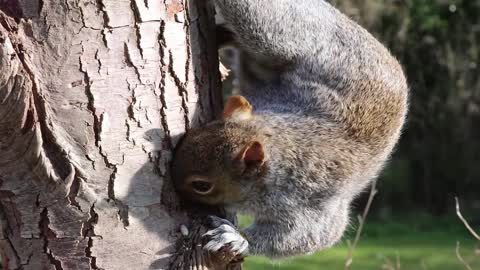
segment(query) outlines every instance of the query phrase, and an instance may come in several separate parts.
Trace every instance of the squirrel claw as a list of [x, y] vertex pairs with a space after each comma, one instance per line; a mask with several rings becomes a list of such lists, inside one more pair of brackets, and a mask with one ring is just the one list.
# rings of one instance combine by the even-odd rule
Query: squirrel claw
[[246, 256], [248, 252], [248, 242], [239, 232], [230, 221], [220, 218], [213, 216], [209, 216], [210, 223], [215, 228], [206, 232], [202, 237], [208, 237], [208, 242], [204, 246], [205, 249], [212, 252], [217, 252], [223, 249], [228, 250], [236, 256]]

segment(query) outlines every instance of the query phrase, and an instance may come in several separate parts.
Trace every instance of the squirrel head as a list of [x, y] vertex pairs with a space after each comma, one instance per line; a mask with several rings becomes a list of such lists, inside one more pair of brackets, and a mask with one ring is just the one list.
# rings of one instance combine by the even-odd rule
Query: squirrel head
[[249, 189], [262, 185], [259, 180], [265, 170], [267, 158], [263, 139], [258, 133], [255, 127], [251, 122], [252, 114], [252, 108], [248, 101], [242, 96], [232, 96], [227, 102], [224, 108], [222, 120], [213, 122], [204, 127], [189, 130], [178, 145], [172, 163], [172, 178], [177, 189], [186, 199], [212, 205], [235, 203], [240, 202], [247, 198]]

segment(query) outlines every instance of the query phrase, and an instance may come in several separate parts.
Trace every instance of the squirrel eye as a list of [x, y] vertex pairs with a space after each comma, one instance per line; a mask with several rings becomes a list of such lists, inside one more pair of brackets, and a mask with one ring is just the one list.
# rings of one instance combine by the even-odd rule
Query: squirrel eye
[[203, 180], [195, 180], [191, 182], [191, 185], [193, 189], [196, 193], [201, 195], [205, 195], [209, 194], [213, 190], [214, 186], [211, 182]]

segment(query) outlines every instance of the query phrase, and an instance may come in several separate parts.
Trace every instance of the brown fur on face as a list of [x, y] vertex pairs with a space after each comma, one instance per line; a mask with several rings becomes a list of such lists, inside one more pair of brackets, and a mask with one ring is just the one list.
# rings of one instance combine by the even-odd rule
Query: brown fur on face
[[[218, 121], [200, 129], [193, 129], [189, 131], [181, 142], [176, 152], [172, 165], [172, 175], [176, 187], [187, 199], [213, 205], [218, 204], [227, 204], [236, 203], [244, 200], [243, 196], [249, 196], [241, 191], [247, 186], [260, 184], [255, 181], [264, 166], [263, 162], [264, 156], [261, 157], [262, 162], [258, 162], [259, 156], [255, 157], [258, 163], [252, 163], [251, 157], [245, 155], [252, 146], [261, 147], [260, 138], [253, 129], [244, 123]], [[195, 189], [195, 182], [204, 187], [211, 185], [211, 189], [204, 193]]]

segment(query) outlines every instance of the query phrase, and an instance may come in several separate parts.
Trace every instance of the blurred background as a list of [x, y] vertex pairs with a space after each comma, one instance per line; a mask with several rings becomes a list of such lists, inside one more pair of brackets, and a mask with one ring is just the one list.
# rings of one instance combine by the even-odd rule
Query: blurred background
[[[368, 30], [389, 48], [404, 67], [411, 89], [409, 117], [402, 138], [392, 159], [377, 183], [378, 192], [375, 196], [360, 239], [353, 254], [353, 261], [349, 269], [435, 269], [444, 270], [467, 269], [480, 269], [480, 243], [465, 228], [455, 212], [455, 196], [458, 196], [463, 214], [475, 230], [480, 231], [480, 0], [331, 0], [333, 4]], [[355, 216], [363, 211], [368, 197], [368, 189], [355, 203], [352, 215], [352, 223], [343, 241], [335, 248], [309, 256], [273, 263], [263, 258], [249, 258], [246, 263], [246, 269], [343, 269], [348, 255], [349, 245], [353, 240], [359, 224]], [[222, 50], [222, 62], [229, 68], [235, 68], [232, 50]], [[226, 95], [236, 88], [235, 76], [231, 76], [223, 83]], [[242, 217], [241, 222], [245, 226], [251, 221], [248, 217]]]

